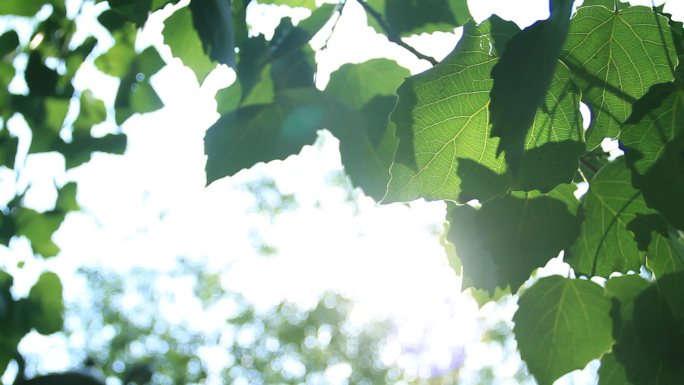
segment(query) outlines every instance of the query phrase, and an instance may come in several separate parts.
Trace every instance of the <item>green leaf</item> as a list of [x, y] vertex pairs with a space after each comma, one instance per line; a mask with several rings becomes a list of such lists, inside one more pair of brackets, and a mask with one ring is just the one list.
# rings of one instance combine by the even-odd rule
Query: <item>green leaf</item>
[[97, 57], [94, 62], [98, 69], [108, 75], [120, 78], [125, 76], [129, 71], [129, 69], [136, 57], [136, 53], [133, 42], [123, 38], [117, 39], [115, 45], [110, 48], [106, 53]]
[[[638, 337], [636, 327], [632, 322], [628, 322], [622, 330], [621, 336], [610, 352], [601, 357], [601, 365], [598, 371], [599, 377], [599, 385], [675, 385], [680, 384], [684, 373], [680, 364], [682, 357], [675, 356], [666, 358], [659, 357], [648, 350], [644, 344]], [[674, 331], [672, 337], [676, 336], [676, 340], [681, 340], [681, 332]]]
[[386, 203], [411, 201], [422, 197], [428, 200], [447, 199], [464, 203], [472, 199], [487, 200], [506, 192], [509, 183], [504, 162], [495, 156], [497, 141], [490, 139], [487, 131], [489, 94], [491, 83], [488, 76], [496, 60], [497, 51], [490, 52], [490, 44], [498, 48], [518, 30], [514, 24], [494, 16], [478, 26], [471, 22], [466, 25], [463, 36], [454, 51], [435, 67], [421, 74], [407, 78], [397, 91], [399, 101], [390, 119], [396, 124], [399, 143], [392, 168], [387, 196], [382, 200]]
[[341, 103], [335, 108], [341, 112], [340, 123], [331, 124], [328, 128], [340, 141], [340, 151], [345, 170], [352, 182], [353, 186], [362, 188], [365, 194], [379, 202], [385, 195], [390, 177], [389, 171], [397, 145], [394, 123], [389, 122], [389, 115], [396, 104], [396, 97], [378, 95], [369, 101], [363, 106], [359, 118], [351, 116], [358, 113], [353, 109], [345, 113], [346, 108]]
[[647, 207], [640, 192], [634, 189], [631, 184], [628, 170], [624, 165], [624, 159], [620, 158], [603, 167], [592, 180], [584, 199], [584, 218], [579, 238], [566, 252], [565, 259], [575, 270], [578, 274], [607, 277], [615, 271], [626, 273], [631, 270], [638, 271], [645, 259], [633, 232], [646, 230], [649, 234], [651, 229], [641, 227], [644, 216], [658, 213]]
[[610, 278], [605, 285], [606, 294], [618, 301], [619, 305], [612, 308], [616, 311], [613, 315], [614, 322], [613, 335], [616, 339], [620, 337], [620, 333], [622, 329], [623, 324], [632, 320], [633, 310], [634, 310], [633, 301], [642, 291], [649, 287], [651, 283], [639, 275], [632, 274], [630, 275], [618, 276]]
[[611, 336], [612, 322], [610, 315], [611, 301], [604, 294], [603, 287], [591, 281], [551, 276], [542, 278], [522, 294], [518, 302], [519, 308], [513, 318], [515, 325], [514, 331], [522, 359], [526, 362], [530, 373], [534, 375], [540, 385], [552, 384], [556, 379], [571, 371], [584, 368], [591, 360], [598, 358], [611, 347], [613, 340]]
[[630, 6], [629, 4], [621, 1], [609, 0], [584, 0], [580, 8], [583, 7], [594, 6], [599, 5], [604, 7], [614, 12], [616, 6], [617, 6], [617, 10], [621, 10], [626, 8]]
[[579, 203], [573, 194], [575, 185], [561, 185], [547, 195], [534, 192], [523, 193], [519, 192], [486, 202], [473, 218], [473, 223], [482, 242], [482, 247], [489, 252], [496, 267], [497, 277], [497, 286], [503, 288], [510, 285], [513, 294], [528, 279], [534, 270], [545, 265], [551, 259], [557, 257], [560, 251], [572, 244], [579, 233], [580, 222], [576, 215]]
[[498, 271], [489, 251], [483, 247], [483, 243], [476, 228], [473, 224], [478, 210], [468, 205], [457, 206], [451, 202], [447, 202], [447, 219], [450, 224], [447, 240], [455, 245], [457, 255], [463, 265], [462, 284], [463, 289], [472, 287], [485, 290], [489, 295], [493, 295], [498, 288], [497, 284], [499, 281]]
[[14, 212], [15, 231], [15, 235], [20, 236], [26, 236], [31, 243], [31, 246], [35, 253], [40, 255], [45, 258], [56, 256], [59, 251], [59, 247], [52, 241], [52, 235], [60, 226], [68, 212], [79, 208], [76, 202], [76, 186], [73, 182], [66, 185], [60, 189], [56, 205], [54, 209], [43, 213], [39, 213], [31, 209], [24, 207], [17, 207]]
[[107, 0], [112, 10], [122, 15], [127, 20], [134, 23], [139, 28], [143, 27], [146, 21], [152, 6], [152, 0]]
[[[656, 281], [661, 294], [667, 301], [675, 319], [680, 323], [684, 320], [684, 271], [680, 271], [662, 276], [659, 280]], [[680, 249], [684, 248], [680, 242]], [[684, 254], [679, 256], [680, 258], [684, 257]]]
[[309, 9], [313, 10], [316, 9], [316, 0], [260, 0], [259, 3], [264, 4], [285, 5], [293, 8], [296, 7], [300, 7]]
[[489, 291], [482, 289], [475, 289], [471, 287], [467, 291], [475, 300], [478, 304], [481, 307], [490, 302], [497, 302], [504, 297], [511, 294], [510, 286], [504, 289], [498, 288], [497, 286], [493, 294], [490, 294]]
[[94, 125], [101, 123], [106, 119], [107, 115], [106, 108], [104, 102], [95, 98], [90, 90], [84, 90], [80, 97], [80, 110], [77, 118], [73, 124], [74, 130], [81, 130], [89, 132]]
[[[624, 150], [627, 166], [632, 172], [632, 182], [635, 188], [641, 190], [648, 206], [657, 210], [677, 229], [684, 230], [684, 200], [680, 199], [684, 186], [684, 91], [670, 92], [666, 97], [662, 91], [662, 87], [655, 86], [639, 101], [653, 108], [637, 123], [624, 125], [620, 137], [620, 147]], [[664, 85], [671, 91], [673, 87]]]
[[492, 69], [493, 86], [490, 93], [491, 101], [489, 105], [491, 129], [490, 136], [501, 138], [497, 150], [497, 157], [505, 150], [506, 161], [516, 174], [522, 160], [527, 134], [534, 122], [537, 111], [543, 105], [555, 74], [559, 56], [568, 32], [573, 1], [569, 0], [552, 1], [551, 15], [548, 20], [539, 21], [514, 36], [509, 40], [499, 61]]
[[454, 28], [462, 26], [472, 17], [469, 12], [466, 0], [423, 0], [419, 2], [408, 0], [366, 0], [367, 5], [380, 15], [390, 31], [385, 31], [371, 15], [368, 16], [368, 24], [375, 29], [377, 33], [398, 35], [403, 37], [416, 34], [431, 33], [438, 31], [453, 32]]
[[475, 198], [483, 202], [503, 194], [509, 189], [548, 192], [561, 183], [571, 183], [576, 172], [578, 157], [584, 153], [583, 134], [579, 112], [579, 96], [571, 82], [568, 68], [558, 65], [550, 91], [546, 98], [546, 109], [538, 111], [532, 129], [527, 135], [521, 169], [514, 180], [508, 172], [504, 161], [495, 157], [499, 139], [489, 137], [489, 94], [492, 84], [489, 74], [503, 45], [517, 31], [517, 27], [494, 16], [477, 27], [470, 23], [465, 28], [464, 35], [454, 51], [441, 63], [424, 73], [408, 78], [398, 90], [399, 101], [390, 119], [396, 124], [399, 144], [391, 170], [392, 176], [384, 202], [408, 201], [420, 198], [453, 200], [463, 203]]
[[[571, 22], [562, 60], [573, 71], [573, 79], [581, 89], [584, 101], [592, 112], [593, 121], [586, 133], [587, 148], [592, 149], [598, 146], [605, 137], [616, 138], [620, 131], [620, 126], [629, 116], [632, 103], [643, 96], [651, 85], [671, 81], [673, 76], [668, 64], [668, 55], [676, 63], [676, 53], [666, 17], [659, 15], [655, 17], [652, 9], [645, 7], [632, 7], [616, 12], [601, 6], [580, 7]], [[665, 48], [661, 39], [661, 27], [664, 31]]]
[[158, 96], [149, 82], [149, 78], [165, 65], [158, 52], [154, 47], [148, 47], [138, 55], [134, 59], [129, 65], [126, 75], [122, 77], [115, 102], [115, 116], [117, 124], [121, 124], [132, 115], [136, 113], [141, 114], [154, 111], [164, 106]]
[[235, 68], [235, 45], [232, 9], [229, 1], [217, 0], [191, 0], [189, 7], [192, 14], [193, 25], [199, 36], [205, 53], [213, 61], [228, 65], [229, 66]]
[[49, 1], [43, 0], [24, 0], [20, 1], [2, 1], [0, 4], [0, 15], [5, 15], [26, 16], [28, 17], [33, 16]]
[[3, 58], [10, 53], [15, 51], [19, 45], [19, 39], [17, 34], [15, 30], [10, 30], [0, 35], [0, 58]]
[[330, 75], [330, 81], [326, 87], [325, 91], [333, 95], [354, 107], [360, 108], [376, 95], [396, 95], [396, 90], [406, 77], [410, 76], [410, 72], [407, 69], [400, 66], [393, 60], [381, 59], [372, 59], [363, 63], [357, 64], [345, 64]]
[[184, 65], [190, 68], [196, 75], [199, 83], [201, 84], [209, 73], [216, 68], [216, 64], [204, 52], [201, 39], [193, 26], [192, 13], [187, 6], [177, 10], [164, 21], [164, 28], [162, 32], [164, 39], [164, 44], [169, 46], [174, 57], [180, 58]]
[[0, 133], [0, 166], [4, 166], [10, 169], [14, 168], [17, 151], [19, 142], [18, 137], [13, 137], [10, 133], [8, 129], [4, 128]]
[[205, 139], [205, 151], [208, 157], [206, 172], [208, 184], [222, 177], [231, 175], [258, 162], [266, 162], [298, 153], [304, 145], [313, 143], [318, 129], [328, 128], [340, 141], [340, 151], [345, 168], [355, 186], [363, 187], [365, 193], [377, 199], [383, 195], [388, 177], [387, 170], [391, 161], [393, 138], [386, 117], [394, 101], [385, 99], [371, 100], [373, 112], [379, 112], [380, 117], [354, 109], [330, 95], [312, 88], [284, 90], [276, 94], [273, 103], [241, 107], [221, 117], [207, 132]]
[[62, 330], [64, 306], [62, 299], [62, 285], [60, 279], [55, 273], [49, 272], [44, 272], [40, 276], [37, 282], [31, 289], [27, 300], [29, 305], [31, 323], [38, 333], [45, 335], [55, 333]]

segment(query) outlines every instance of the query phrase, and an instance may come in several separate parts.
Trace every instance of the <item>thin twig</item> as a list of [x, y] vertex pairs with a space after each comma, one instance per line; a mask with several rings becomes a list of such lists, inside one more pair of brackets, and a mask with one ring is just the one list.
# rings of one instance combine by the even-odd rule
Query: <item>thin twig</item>
[[420, 59], [429, 61], [433, 66], [438, 65], [438, 61], [432, 57], [423, 54], [417, 51], [416, 49], [402, 41], [400, 37], [396, 34], [391, 31], [389, 27], [382, 18], [382, 15], [375, 10], [362, 0], [357, 0], [358, 3], [363, 7], [366, 12], [374, 18], [385, 32], [388, 38], [388, 40], [402, 47], [410, 52]]
[[342, 12], [346, 3], [346, 0], [342, 0], [338, 5], [338, 9], [336, 9], [337, 17], [332, 27], [331, 31], [329, 35], [326, 39], [323, 46], [322, 46], [320, 50], [324, 50], [327, 49], [329, 41], [333, 35], [340, 19], [342, 15]]
[[680, 86], [682, 85], [682, 82], [678, 75], [668, 49], [662, 26], [659, 19], [657, 9], [652, 0], [652, 8], [656, 24], [658, 25], [658, 29], [665, 54], [668, 64], [674, 79], [676, 83]]

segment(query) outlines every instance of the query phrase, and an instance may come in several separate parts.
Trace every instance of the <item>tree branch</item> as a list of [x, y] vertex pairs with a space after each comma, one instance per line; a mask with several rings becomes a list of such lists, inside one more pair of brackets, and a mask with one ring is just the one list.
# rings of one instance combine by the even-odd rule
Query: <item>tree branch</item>
[[396, 34], [391, 31], [389, 27], [382, 18], [382, 15], [380, 14], [366, 3], [365, 1], [361, 0], [356, 0], [364, 9], [367, 13], [373, 17], [384, 31], [388, 38], [388, 40], [402, 47], [410, 52], [420, 59], [429, 61], [433, 66], [438, 65], [438, 61], [432, 57], [423, 54], [417, 51], [416, 49], [402, 41], [400, 37]]

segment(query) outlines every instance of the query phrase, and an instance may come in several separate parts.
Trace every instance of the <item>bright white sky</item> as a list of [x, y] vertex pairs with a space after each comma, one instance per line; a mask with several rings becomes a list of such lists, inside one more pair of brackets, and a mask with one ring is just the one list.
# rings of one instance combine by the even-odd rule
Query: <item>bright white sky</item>
[[[14, 295], [25, 295], [43, 268], [57, 271], [63, 278], [66, 299], [75, 298], [82, 286], [69, 279], [78, 265], [97, 263], [124, 271], [132, 265], [170, 268], [176, 257], [209, 258], [211, 268], [225, 270], [223, 284], [229, 289], [244, 292], [248, 299], [266, 305], [285, 299], [311, 304], [322, 290], [335, 287], [357, 297], [370, 309], [393, 313], [407, 325], [396, 346], [425, 338], [425, 324], [432, 321], [432, 339], [426, 341], [436, 353], [431, 366], [439, 366], [450, 346], [465, 345], [481, 361], [468, 363], [473, 367], [484, 366], [483, 359], [495, 360], [497, 355], [477, 342], [483, 325], [477, 325], [477, 306], [469, 297], [459, 296], [460, 281], [446, 265], [446, 257], [435, 235], [444, 220], [444, 205], [440, 202], [379, 206], [368, 198], [360, 197], [358, 214], [338, 188], [329, 186], [325, 179], [341, 167], [336, 139], [325, 133], [315, 146], [306, 147], [298, 156], [253, 167], [205, 188], [203, 142], [204, 131], [218, 118], [213, 93], [235, 79], [231, 69], [219, 68], [199, 87], [192, 72], [171, 56], [161, 39], [161, 21], [169, 12], [159, 12], [149, 20], [138, 46], [155, 44], [169, 64], [151, 79], [166, 106], [160, 111], [129, 119], [121, 128], [130, 138], [125, 156], [96, 155], [90, 163], [66, 174], [60, 156], [48, 154], [28, 157], [20, 185], [31, 184], [26, 201], [38, 209], [48, 209], [54, 202], [53, 178], [60, 184], [72, 179], [79, 180], [79, 200], [85, 211], [70, 214], [54, 238], [62, 250], [59, 257], [44, 261], [35, 261], [25, 240], [14, 240], [8, 248], [0, 248], [0, 263], [15, 276]], [[415, 74], [430, 67], [366, 26], [364, 10], [354, 1], [349, 0], [325, 51], [317, 52], [318, 71], [317, 86], [323, 89], [331, 72], [343, 64], [379, 57], [392, 58]], [[282, 193], [295, 193], [301, 207], [292, 213], [279, 214], [274, 220], [247, 212], [254, 204], [254, 197], [239, 186], [262, 176], [272, 176]], [[477, 23], [485, 19], [493, 12], [524, 27], [548, 16], [548, 0], [475, 0], [468, 4]], [[282, 16], [291, 14], [295, 20], [308, 16], [308, 11], [272, 6], [252, 6], [247, 15], [255, 32], [270, 35]], [[440, 60], [452, 50], [461, 33], [459, 28], [452, 34], [440, 33], [410, 37], [406, 42], [424, 53]], [[118, 81], [97, 72], [92, 65], [86, 65], [74, 84], [78, 88], [94, 87], [95, 95], [112, 105]], [[59, 370], [70, 363], [62, 354], [63, 336], [43, 337], [35, 335], [20, 347], [28, 352], [36, 342], [54, 347], [51, 359], [44, 361], [41, 371]], [[253, 249], [255, 235], [278, 248], [277, 258], [262, 258]], [[331, 22], [312, 40], [313, 49], [319, 49], [330, 34]], [[684, 16], [684, 1], [670, 1], [665, 11]], [[12, 119], [8, 125], [14, 133], [26, 132], [21, 119]], [[214, 328], [219, 320], [191, 320], [200, 328]], [[110, 121], [95, 130], [101, 133], [117, 129]], [[84, 19], [81, 28], [102, 35]], [[548, 273], [566, 271], [562, 265], [556, 264]], [[515, 307], [508, 306], [504, 318], [509, 320]], [[16, 269], [16, 260], [26, 260], [24, 269]], [[93, 12], [105, 5], [90, 6]], [[579, 378], [592, 378], [586, 371]], [[324, 209], [315, 209], [317, 200]]]

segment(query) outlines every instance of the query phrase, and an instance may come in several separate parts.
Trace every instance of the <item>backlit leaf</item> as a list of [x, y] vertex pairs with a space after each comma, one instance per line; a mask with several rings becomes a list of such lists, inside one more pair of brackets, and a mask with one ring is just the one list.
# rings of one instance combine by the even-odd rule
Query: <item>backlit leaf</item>
[[632, 182], [635, 187], [641, 190], [648, 206], [659, 211], [673, 226], [680, 230], [684, 230], [684, 201], [682, 194], [684, 187], [684, 91], [671, 91], [664, 99], [659, 87], [654, 86], [643, 99], [655, 98], [658, 106], [647, 113], [638, 123], [625, 125], [620, 135], [620, 146], [625, 152], [625, 157], [627, 165], [632, 172]]
[[[655, 17], [652, 9], [645, 7], [631, 7], [615, 12], [602, 6], [579, 7], [571, 22], [562, 59], [573, 73], [573, 78], [582, 91], [582, 100], [591, 108], [593, 121], [586, 134], [587, 148], [592, 149], [598, 146], [605, 137], [616, 138], [620, 131], [620, 125], [629, 117], [632, 103], [643, 96], [651, 85], [672, 80], [673, 74], [668, 65], [668, 54], [676, 64], [676, 53], [666, 17], [659, 16]], [[663, 47], [660, 31], [662, 27], [665, 31], [664, 35], [666, 46]]]
[[523, 293], [518, 302], [519, 308], [513, 318], [515, 325], [514, 331], [522, 359], [527, 363], [530, 373], [534, 375], [540, 385], [549, 385], [566, 373], [577, 369], [581, 369], [592, 360], [598, 358], [611, 347], [613, 340], [611, 335], [612, 321], [609, 312], [611, 308], [611, 301], [604, 293], [603, 287], [591, 281], [551, 276], [541, 279]]
[[580, 222], [576, 215], [579, 203], [573, 194], [574, 185], [561, 185], [547, 195], [535, 191], [526, 193], [519, 192], [486, 202], [473, 218], [473, 223], [482, 242], [482, 247], [489, 252], [496, 267], [497, 285], [502, 288], [509, 286], [514, 294], [525, 280], [526, 281], [534, 270], [545, 265], [549, 260], [558, 256], [559, 252], [571, 244], [579, 234]]
[[342, 66], [336, 71], [331, 74], [329, 83], [326, 87], [325, 91], [333, 95], [354, 107], [360, 108], [367, 102], [376, 95], [396, 95], [396, 90], [406, 77], [410, 76], [410, 72], [393, 61], [385, 59], [373, 59], [359, 64], [346, 64]]
[[408, 78], [398, 90], [399, 101], [390, 119], [396, 124], [399, 144], [391, 170], [392, 176], [384, 202], [407, 201], [419, 198], [455, 200], [462, 203], [474, 199], [485, 201], [505, 193], [508, 189], [547, 192], [559, 184], [572, 182], [577, 166], [577, 158], [585, 152], [579, 111], [579, 96], [571, 81], [568, 68], [558, 64], [543, 110], [538, 111], [532, 128], [527, 134], [521, 169], [515, 179], [508, 172], [504, 161], [496, 156], [498, 138], [489, 138], [489, 92], [493, 83], [488, 75], [507, 39], [517, 31], [517, 27], [494, 16], [478, 26], [468, 24], [455, 50], [442, 62], [424, 73]]
[[169, 46], [174, 57], [180, 58], [184, 65], [190, 68], [196, 75], [199, 83], [201, 84], [209, 73], [216, 68], [216, 63], [211, 60], [209, 56], [205, 54], [199, 34], [194, 30], [191, 11], [187, 6], [177, 10], [164, 21], [164, 28], [162, 32], [164, 39], [164, 44]]
[[522, 158], [528, 131], [534, 122], [537, 111], [543, 104], [554, 77], [559, 56], [568, 32], [573, 0], [550, 1], [553, 5], [549, 19], [537, 22], [514, 36], [507, 42], [506, 47], [499, 61], [492, 69], [493, 86], [490, 93], [491, 101], [489, 105], [491, 128], [490, 137], [501, 137], [497, 151], [497, 157], [504, 151], [507, 162], [515, 174], [519, 168]]
[[647, 207], [640, 192], [632, 187], [628, 170], [624, 165], [624, 160], [620, 158], [602, 168], [590, 183], [590, 187], [584, 198], [584, 217], [579, 238], [566, 252], [565, 259], [579, 274], [607, 277], [615, 271], [625, 273], [631, 270], [636, 272], [644, 262], [643, 253], [640, 249], [632, 229], [638, 226], [642, 216], [657, 213]]

